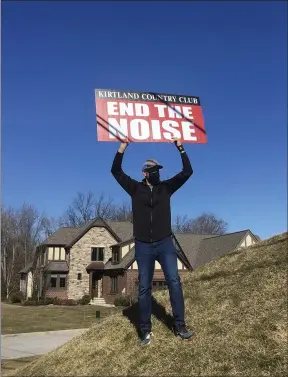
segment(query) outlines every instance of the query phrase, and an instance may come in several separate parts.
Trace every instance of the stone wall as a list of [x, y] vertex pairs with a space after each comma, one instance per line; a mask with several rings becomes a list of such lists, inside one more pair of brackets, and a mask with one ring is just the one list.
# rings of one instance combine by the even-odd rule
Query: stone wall
[[65, 289], [47, 289], [47, 291], [45, 293], [45, 297], [56, 298], [62, 299], [66, 299], [68, 298], [67, 294], [67, 290]]
[[[104, 263], [106, 263], [111, 256], [111, 251], [110, 246], [117, 242], [105, 228], [97, 227], [93, 227], [77, 242], [74, 245], [70, 250], [70, 258], [67, 290], [69, 299], [81, 299], [85, 294], [89, 294], [89, 275], [86, 270], [86, 268], [91, 262], [91, 248], [96, 247], [104, 247]], [[77, 277], [78, 273], [82, 273], [82, 279], [78, 281]], [[102, 287], [102, 281], [99, 281], [99, 286]]]

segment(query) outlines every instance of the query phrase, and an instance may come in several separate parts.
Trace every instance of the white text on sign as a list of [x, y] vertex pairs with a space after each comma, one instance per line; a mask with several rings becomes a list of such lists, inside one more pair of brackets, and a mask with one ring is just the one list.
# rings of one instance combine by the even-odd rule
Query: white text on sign
[[[109, 139], [125, 138], [130, 135], [134, 139], [141, 141], [151, 138], [156, 141], [164, 138], [169, 140], [173, 137], [189, 141], [197, 141], [195, 134], [195, 127], [193, 121], [192, 107], [183, 105], [168, 106], [163, 104], [154, 104], [127, 102], [108, 102], [107, 103], [107, 109], [109, 129]], [[134, 117], [130, 121], [129, 117]], [[164, 118], [162, 122], [160, 118]]]

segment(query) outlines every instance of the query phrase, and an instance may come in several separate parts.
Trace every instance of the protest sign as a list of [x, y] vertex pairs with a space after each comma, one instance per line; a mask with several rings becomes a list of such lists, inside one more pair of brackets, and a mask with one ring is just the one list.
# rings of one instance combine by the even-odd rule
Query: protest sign
[[95, 93], [97, 128], [98, 141], [120, 141], [126, 138], [134, 142], [169, 142], [173, 136], [178, 138], [184, 143], [206, 143], [207, 141], [202, 110], [199, 97], [183, 95], [177, 95], [146, 92], [125, 91], [102, 89], [96, 89]]

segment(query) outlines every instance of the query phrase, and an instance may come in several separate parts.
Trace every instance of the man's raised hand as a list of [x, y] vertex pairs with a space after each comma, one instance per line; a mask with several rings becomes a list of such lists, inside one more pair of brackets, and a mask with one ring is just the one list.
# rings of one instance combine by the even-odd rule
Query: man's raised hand
[[171, 141], [173, 144], [174, 142], [176, 146], [179, 147], [182, 145], [182, 144], [179, 138], [175, 137], [171, 137]]
[[171, 138], [171, 142], [173, 142], [177, 148], [181, 153], [184, 153], [184, 149], [181, 142], [179, 138], [173, 137]]
[[118, 150], [118, 152], [123, 153], [124, 153], [124, 152], [129, 144], [130, 144], [130, 140], [127, 138], [122, 141]]

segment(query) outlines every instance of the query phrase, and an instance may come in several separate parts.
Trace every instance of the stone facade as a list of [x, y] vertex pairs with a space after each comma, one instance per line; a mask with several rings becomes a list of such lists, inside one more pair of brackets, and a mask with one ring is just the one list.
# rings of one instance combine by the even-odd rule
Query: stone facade
[[[116, 240], [104, 227], [93, 227], [78, 241], [74, 244], [69, 253], [70, 258], [67, 291], [69, 299], [81, 299], [85, 294], [89, 294], [89, 275], [86, 270], [86, 268], [91, 262], [91, 248], [96, 247], [104, 247], [104, 263], [106, 263], [112, 255], [110, 246], [118, 242]], [[99, 290], [102, 295], [102, 279], [98, 283]], [[82, 273], [82, 279], [78, 281], [78, 273]]]

